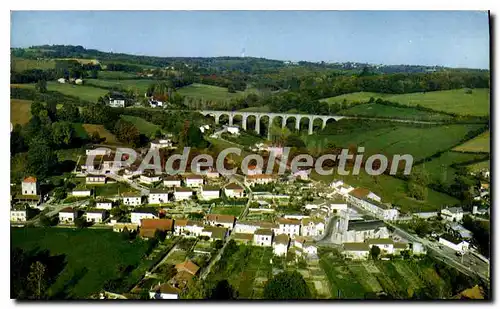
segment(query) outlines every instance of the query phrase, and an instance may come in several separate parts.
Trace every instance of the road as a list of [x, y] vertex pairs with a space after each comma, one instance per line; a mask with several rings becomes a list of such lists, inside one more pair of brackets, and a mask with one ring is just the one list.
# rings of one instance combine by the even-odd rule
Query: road
[[230, 236], [226, 238], [226, 241], [223, 246], [218, 252], [216, 256], [212, 258], [208, 266], [203, 269], [200, 275], [200, 277], [203, 281], [205, 279], [208, 274], [209, 274], [211, 269], [220, 258], [224, 251], [231, 238], [232, 235], [230, 235]]
[[474, 277], [478, 276], [489, 284], [489, 265], [480, 259], [469, 253], [464, 254], [463, 258], [455, 255], [455, 251], [446, 247], [440, 248], [440, 245], [434, 242], [418, 237], [417, 235], [411, 234], [389, 222], [385, 223], [394, 228], [396, 233], [400, 234], [405, 238], [412, 241], [421, 243], [428, 249], [428, 254], [435, 257], [465, 274]]

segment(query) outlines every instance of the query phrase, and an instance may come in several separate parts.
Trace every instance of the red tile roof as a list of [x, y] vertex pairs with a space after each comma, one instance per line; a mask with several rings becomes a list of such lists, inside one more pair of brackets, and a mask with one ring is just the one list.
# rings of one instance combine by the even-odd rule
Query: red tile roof
[[171, 219], [141, 219], [141, 229], [154, 229], [154, 230], [158, 229], [164, 231], [171, 231], [173, 227], [173, 220]]
[[175, 269], [176, 268], [178, 272], [185, 271], [193, 275], [196, 275], [200, 267], [198, 266], [194, 263], [189, 260], [187, 260], [182, 263], [175, 265]]
[[33, 177], [34, 176], [30, 176], [25, 178], [24, 178], [23, 182], [28, 182], [33, 183], [37, 182], [37, 178]]
[[219, 222], [226, 223], [234, 223], [235, 219], [235, 216], [231, 215], [215, 214], [210, 214], [206, 216], [206, 220], [209, 221]]
[[362, 199], [366, 198], [367, 196], [370, 192], [368, 189], [362, 188], [357, 188], [353, 190], [349, 193], [349, 194], [357, 198]]

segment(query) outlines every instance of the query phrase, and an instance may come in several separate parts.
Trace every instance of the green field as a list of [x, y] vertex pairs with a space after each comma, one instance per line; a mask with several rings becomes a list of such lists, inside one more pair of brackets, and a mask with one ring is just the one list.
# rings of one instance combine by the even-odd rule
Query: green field
[[[116, 80], [95, 79], [86, 79], [86, 85], [94, 85], [102, 87], [116, 87], [137, 92], [138, 95], [143, 96], [146, 91], [150, 85], [157, 83], [155, 80], [141, 79]], [[119, 72], [114, 72], [117, 73]]]
[[267, 105], [262, 105], [264, 106], [259, 106], [244, 108], [239, 110], [239, 111], [244, 112], [269, 112], [271, 111], [269, 106]]
[[326, 131], [320, 131], [319, 134], [309, 135], [303, 135], [303, 138], [309, 150], [313, 152], [317, 150], [325, 149], [329, 143], [333, 143], [338, 147], [365, 146], [365, 154], [374, 154], [376, 153], [391, 156], [395, 154], [411, 154], [415, 161], [428, 157], [442, 150], [448, 149], [461, 141], [469, 131], [479, 129], [483, 125], [469, 124], [458, 124], [427, 126], [423, 127], [406, 125], [394, 125], [387, 123], [368, 123], [364, 121], [342, 120], [331, 125], [331, 129]]
[[448, 284], [445, 279], [441, 278], [435, 269], [431, 259], [426, 259], [419, 261], [407, 261], [403, 260], [383, 261], [343, 261], [333, 257], [329, 254], [322, 254], [320, 264], [327, 275], [331, 291], [332, 298], [343, 299], [360, 299], [373, 298], [377, 293], [384, 292], [391, 298], [398, 299], [409, 299], [413, 297], [421, 298], [424, 294], [432, 298], [448, 298], [453, 297], [454, 293]]
[[472, 89], [472, 94], [467, 94], [464, 89], [456, 89], [452, 90], [448, 90], [420, 93], [397, 94], [397, 95], [390, 94], [363, 92], [353, 93], [324, 99], [322, 100], [331, 103], [341, 103], [344, 99], [348, 102], [368, 102], [371, 96], [376, 99], [378, 98], [403, 104], [410, 106], [414, 106], [419, 105], [436, 110], [464, 115], [483, 116], [489, 115], [490, 106], [489, 89]]
[[[11, 228], [11, 239], [12, 247], [19, 247], [25, 250], [49, 250], [51, 255], [64, 255], [65, 266], [57, 279], [49, 288], [49, 295], [58, 299], [63, 298], [82, 299], [100, 291], [107, 280], [119, 277], [119, 269], [130, 265], [135, 268], [142, 263], [147, 246], [146, 242], [138, 239], [131, 243], [124, 240], [119, 233], [115, 233], [109, 230], [92, 229], [42, 228]], [[132, 271], [126, 279], [133, 283], [144, 274]]]
[[101, 79], [128, 79], [133, 78], [137, 76], [137, 74], [128, 72], [118, 71], [99, 71], [98, 74], [98, 78]]
[[214, 214], [218, 214], [231, 215], [238, 217], [242, 212], [245, 208], [244, 206], [229, 206], [225, 207], [212, 207], [210, 213]]
[[134, 124], [141, 134], [144, 134], [149, 137], [150, 136], [156, 132], [160, 127], [139, 117], [126, 115], [122, 115], [121, 118]]
[[327, 176], [319, 175], [314, 172], [310, 174], [312, 179], [323, 181], [328, 184], [335, 179], [341, 179], [346, 183], [354, 187], [363, 187], [369, 189], [377, 195], [382, 197], [382, 202], [388, 202], [399, 207], [402, 213], [411, 212], [416, 212], [435, 211], [440, 209], [446, 205], [454, 205], [459, 202], [457, 199], [446, 194], [428, 188], [428, 194], [426, 200], [421, 201], [408, 197], [407, 192], [407, 185], [406, 181], [390, 176], [383, 174], [379, 176], [370, 176], [362, 169], [359, 174], [355, 176], [351, 175], [344, 176], [335, 174]]
[[209, 85], [201, 84], [192, 84], [178, 89], [177, 92], [182, 95], [188, 97], [210, 101], [221, 101], [228, 100], [242, 96], [246, 92], [229, 93], [227, 88]]
[[20, 125], [27, 123], [31, 117], [31, 109], [30, 109], [32, 101], [28, 100], [11, 99], [10, 102], [10, 116], [11, 122], [13, 125], [18, 124], [22, 124]]
[[425, 121], [436, 121], [434, 122], [444, 121], [452, 119], [451, 116], [435, 113], [417, 110], [417, 109], [389, 106], [381, 104], [372, 103], [368, 104], [364, 104], [356, 105], [348, 109], [340, 111], [339, 114], [344, 115], [364, 117], [387, 118], [393, 118], [414, 120]]
[[[65, 95], [77, 97], [84, 101], [93, 102], [97, 102], [98, 98], [107, 94], [108, 90], [93, 87], [89, 86], [81, 85], [61, 84], [57, 82], [47, 82], [47, 90], [52, 91], [56, 91], [61, 93]], [[12, 87], [18, 87], [22, 88], [35, 89], [35, 84], [13, 84]]]
[[90, 124], [83, 124], [83, 128], [84, 128], [88, 135], [92, 135], [95, 132], [97, 132], [101, 138], [105, 139], [106, 140], [102, 143], [109, 144], [116, 144], [118, 143], [115, 136], [110, 132], [102, 125]]
[[216, 282], [220, 280], [228, 280], [232, 287], [239, 292], [239, 299], [257, 299], [262, 297], [261, 293], [264, 282], [268, 280], [272, 274], [272, 266], [269, 261], [273, 256], [272, 248], [268, 247], [253, 247], [240, 245], [238, 251], [224, 260], [224, 263], [217, 263], [212, 269], [206, 280]]
[[474, 172], [476, 172], [480, 171], [484, 169], [490, 169], [490, 160], [485, 160], [487, 161], [484, 161], [472, 164], [467, 166], [468, 169]]
[[117, 182], [118, 183], [114, 183], [103, 185], [87, 186], [90, 188], [94, 188], [95, 190], [95, 196], [98, 197], [109, 197], [116, 196], [124, 192], [133, 192], [137, 191], [130, 187], [126, 184], [125, 183]]
[[89, 136], [87, 132], [81, 123], [74, 123], [72, 124], [75, 131], [75, 134], [78, 138], [83, 139], [87, 139]]
[[21, 72], [26, 70], [37, 69], [45, 70], [48, 69], [54, 69], [56, 65], [56, 61], [53, 59], [46, 59], [40, 60], [30, 59], [16, 58], [12, 58], [11, 61], [11, 69], [16, 72]]
[[458, 146], [453, 149], [454, 151], [463, 152], [490, 152], [490, 143], [491, 139], [489, 130], [476, 137]]
[[433, 160], [418, 165], [413, 168], [418, 169], [424, 169], [427, 173], [431, 182], [437, 183], [441, 183], [445, 185], [450, 185], [454, 182], [455, 174], [457, 170], [450, 165], [457, 164], [461, 164], [483, 158], [488, 158], [488, 156], [484, 154], [461, 153], [453, 151], [444, 152], [440, 157], [432, 159]]

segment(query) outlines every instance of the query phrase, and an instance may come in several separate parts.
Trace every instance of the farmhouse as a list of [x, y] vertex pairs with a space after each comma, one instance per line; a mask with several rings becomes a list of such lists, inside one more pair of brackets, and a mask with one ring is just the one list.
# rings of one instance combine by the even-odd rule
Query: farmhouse
[[293, 245], [296, 249], [296, 253], [300, 256], [317, 257], [317, 247], [315, 246], [311, 238], [300, 236], [299, 236], [293, 241]]
[[151, 238], [155, 237], [155, 234], [157, 230], [163, 232], [172, 232], [173, 230], [174, 221], [171, 219], [149, 219], [145, 218], [140, 220], [140, 236], [146, 238]]
[[131, 222], [136, 224], [141, 225], [141, 220], [144, 219], [158, 219], [158, 212], [156, 209], [152, 208], [143, 208], [141, 209], [135, 209], [135, 210], [131, 212]]
[[399, 211], [391, 207], [390, 205], [382, 203], [380, 197], [371, 192], [367, 189], [363, 188], [356, 188], [349, 193], [347, 197], [348, 202], [352, 204], [365, 210], [370, 212], [376, 216], [381, 219], [388, 220], [393, 220], [397, 219], [399, 215]]
[[189, 199], [193, 196], [193, 192], [192, 189], [188, 188], [180, 187], [175, 187], [174, 192], [174, 197], [176, 201], [186, 200]]
[[90, 210], [92, 211], [87, 211], [85, 214], [86, 220], [87, 222], [102, 223], [105, 219], [107, 214], [105, 210]]
[[147, 171], [140, 175], [139, 180], [142, 183], [149, 184], [153, 184], [161, 181], [161, 176], [159, 175], [154, 174], [156, 173], [149, 171]]
[[249, 175], [245, 177], [245, 184], [247, 185], [262, 184], [266, 184], [274, 182], [276, 182], [277, 178], [275, 176], [266, 174], [257, 174], [253, 175]]
[[72, 191], [72, 196], [82, 197], [91, 196], [92, 191], [90, 190], [92, 189], [81, 188], [77, 188]]
[[444, 235], [439, 238], [439, 243], [452, 249], [458, 252], [464, 253], [465, 252], [469, 250], [469, 244], [467, 241], [458, 239], [449, 235]]
[[227, 197], [232, 198], [240, 198], [244, 196], [244, 188], [239, 185], [235, 183], [231, 183], [227, 185], [226, 185], [224, 189], [224, 192]]
[[77, 212], [74, 208], [68, 207], [66, 207], [59, 212], [59, 222], [62, 223], [73, 223], [74, 221], [77, 217]]
[[234, 226], [234, 224], [236, 220], [235, 216], [231, 215], [213, 214], [209, 214], [205, 216], [205, 224], [207, 224], [211, 226], [220, 226], [230, 229], [228, 230], [232, 230]]
[[374, 246], [376, 246], [380, 248], [381, 252], [381, 254], [393, 254], [394, 250], [394, 242], [392, 239], [388, 238], [378, 238], [376, 239], [369, 239], [365, 242], [368, 244], [370, 248]]
[[212, 186], [203, 186], [202, 190], [201, 188], [201, 192], [200, 199], [203, 200], [207, 200], [216, 199], [220, 198], [220, 187]]
[[258, 246], [272, 246], [273, 232], [271, 229], [264, 229], [260, 228], [262, 229], [257, 229], [253, 235], [253, 243]]
[[200, 268], [200, 267], [191, 261], [189, 260], [187, 260], [182, 263], [176, 264], [175, 267], [178, 273], [179, 272], [186, 272], [194, 276], [197, 274]]
[[247, 169], [247, 176], [253, 176], [262, 174], [262, 168], [258, 166], [254, 165], [249, 165]]
[[63, 78], [59, 78], [58, 80], [57, 78], [57, 82], [61, 84], [63, 84], [67, 81]]
[[99, 184], [105, 184], [106, 182], [106, 176], [102, 175], [98, 175], [88, 174], [86, 177], [86, 184], [92, 185]]
[[291, 219], [280, 218], [276, 221], [279, 225], [279, 230], [277, 234], [284, 234], [288, 235], [292, 239], [296, 237], [294, 236], [299, 236], [300, 234], [301, 220]]
[[237, 221], [234, 228], [234, 232], [239, 233], [254, 233], [259, 229], [269, 229], [273, 231], [274, 233], [278, 233], [279, 231], [279, 225], [275, 223], [271, 222], [261, 221]]
[[24, 195], [28, 195], [35, 196], [40, 194], [39, 184], [37, 180], [37, 178], [31, 176], [23, 179], [22, 184], [22, 194]]
[[142, 197], [141, 193], [133, 192], [126, 192], [122, 194], [123, 204], [129, 206], [137, 206], [142, 204]]
[[287, 254], [290, 241], [290, 239], [288, 235], [284, 234], [280, 234], [275, 237], [274, 236], [273, 249], [274, 254], [278, 256], [282, 256]]
[[158, 149], [169, 148], [173, 146], [172, 140], [170, 139], [156, 139], [152, 141], [151, 140], [150, 149]]
[[101, 147], [97, 147], [93, 146], [87, 149], [86, 150], [86, 155], [89, 156], [102, 156], [109, 155], [111, 154], [111, 150], [107, 148]]
[[171, 175], [164, 177], [163, 184], [166, 187], [180, 187], [181, 185], [181, 181], [178, 177]]
[[109, 99], [109, 106], [114, 108], [121, 107], [121, 108], [125, 107], [125, 97], [122, 95], [118, 94], [114, 94], [112, 98], [111, 96]]
[[463, 227], [462, 225], [456, 222], [451, 222], [449, 225], [450, 229], [455, 233], [459, 235], [461, 238], [466, 239], [471, 239], [472, 237], [472, 232]]
[[368, 239], [379, 238], [388, 238], [390, 234], [388, 230], [383, 221], [377, 220], [369, 220], [365, 221], [349, 221], [347, 226], [347, 230], [343, 233], [341, 242], [363, 242]]
[[167, 190], [157, 189], [150, 189], [150, 194], [149, 192], [148, 200], [149, 204], [159, 204], [166, 203], [169, 201], [168, 196], [169, 196], [169, 192]]
[[367, 259], [369, 255], [369, 252], [370, 248], [368, 244], [363, 242], [354, 242], [350, 243], [344, 243], [343, 245], [343, 249], [342, 254], [347, 258], [353, 259], [354, 260]]
[[121, 232], [126, 229], [129, 231], [137, 231], [139, 227], [139, 225], [134, 223], [121, 222], [117, 222], [113, 224], [113, 231], [116, 232]]
[[444, 209], [441, 212], [441, 216], [445, 219], [449, 221], [456, 222], [458, 222], [462, 220], [464, 215], [463, 209], [460, 207], [452, 207]]
[[203, 185], [204, 184], [204, 180], [202, 176], [194, 174], [195, 175], [189, 175], [185, 176], [185, 182], [187, 187], [199, 187]]

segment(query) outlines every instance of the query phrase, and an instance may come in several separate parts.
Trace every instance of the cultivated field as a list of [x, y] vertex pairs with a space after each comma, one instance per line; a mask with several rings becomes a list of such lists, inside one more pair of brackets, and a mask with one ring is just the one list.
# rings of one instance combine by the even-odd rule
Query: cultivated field
[[370, 104], [364, 104], [356, 105], [346, 110], [339, 111], [339, 114], [344, 115], [364, 117], [385, 118], [391, 118], [415, 120], [426, 121], [433, 121], [438, 122], [452, 119], [451, 116], [435, 113], [417, 110], [418, 109], [399, 107], [389, 106], [381, 104], [372, 103]]
[[350, 120], [341, 121], [337, 123], [332, 124], [332, 130], [328, 131], [321, 131], [317, 134], [311, 135], [303, 135], [304, 140], [311, 151], [323, 149], [332, 143], [339, 147], [361, 146], [365, 146], [365, 154], [371, 154], [378, 153], [391, 156], [394, 154], [411, 154], [415, 161], [428, 157], [441, 150], [447, 149], [459, 143], [466, 135], [469, 131], [481, 128], [481, 125], [471, 124], [455, 124], [423, 127], [404, 125], [394, 125], [383, 123], [373, 124], [369, 126], [364, 122], [354, 122]]
[[209, 85], [201, 84], [192, 84], [178, 89], [177, 92], [182, 95], [188, 97], [210, 101], [220, 101], [229, 100], [233, 98], [239, 97], [246, 92], [229, 93], [227, 88]]
[[[145, 241], [138, 239], [131, 243], [123, 239], [119, 233], [115, 233], [109, 230], [95, 229], [40, 228], [12, 228], [11, 233], [12, 246], [21, 248], [28, 251], [33, 250], [37, 251], [48, 249], [53, 256], [62, 255], [64, 260], [63, 269], [54, 283], [49, 288], [49, 296], [60, 298], [84, 298], [101, 290], [106, 281], [118, 277], [121, 269], [130, 266], [135, 269], [141, 262], [144, 256], [147, 246]], [[127, 276], [131, 281], [138, 280], [144, 273], [132, 272]]]
[[36, 60], [34, 59], [12, 58], [11, 61], [11, 68], [13, 71], [20, 72], [27, 70], [36, 69], [54, 69], [56, 65], [56, 61], [53, 59]]
[[156, 132], [160, 127], [139, 117], [126, 115], [122, 115], [121, 118], [134, 124], [141, 134], [144, 134], [149, 137], [150, 136]]
[[239, 216], [245, 208], [244, 206], [217, 206], [219, 207], [215, 207], [211, 208], [210, 213], [215, 214], [221, 214], [228, 215]]
[[491, 138], [490, 136], [490, 132], [488, 131], [458, 146], [452, 149], [455, 151], [462, 152], [490, 152], [490, 142]]
[[[80, 85], [62, 84], [55, 82], [47, 82], [47, 90], [52, 91], [56, 91], [61, 93], [65, 95], [77, 97], [83, 100], [90, 102], [97, 102], [98, 98], [107, 94], [108, 90], [92, 87], [90, 86]], [[35, 84], [13, 84], [12, 87], [18, 87], [22, 88], [35, 89]]]
[[126, 79], [133, 78], [137, 76], [137, 74], [133, 73], [126, 72], [120, 71], [99, 71], [98, 76], [99, 79], [105, 79], [103, 80], [110, 79], [110, 80], [117, 79]]
[[330, 286], [332, 298], [341, 299], [363, 299], [376, 297], [377, 293], [384, 292], [389, 298], [402, 299], [408, 299], [424, 293], [434, 293], [438, 297], [451, 297], [452, 294], [447, 285], [446, 281], [440, 277], [434, 268], [432, 263], [427, 260], [419, 261], [407, 261], [403, 260], [383, 261], [343, 261], [333, 257], [329, 253], [322, 255], [320, 263], [321, 267], [325, 270]]
[[13, 125], [18, 124], [22, 124], [20, 125], [27, 123], [31, 117], [31, 109], [30, 109], [32, 101], [28, 100], [11, 99], [10, 102], [10, 116], [11, 122]]
[[490, 170], [490, 160], [485, 160], [487, 161], [484, 161], [472, 164], [467, 166], [468, 169], [473, 172], [477, 172], [486, 169]]
[[89, 136], [91, 136], [93, 132], [98, 132], [100, 137], [107, 139], [102, 143], [111, 144], [116, 144], [118, 143], [116, 139], [115, 135], [114, 135], [106, 129], [105, 129], [103, 125], [89, 124], [83, 124], [83, 127]]
[[330, 103], [332, 102], [341, 103], [344, 99], [348, 102], [367, 102], [371, 97], [378, 98], [412, 106], [420, 105], [431, 109], [464, 115], [485, 116], [489, 114], [490, 104], [489, 93], [489, 89], [472, 89], [472, 94], [467, 94], [464, 89], [455, 89], [453, 90], [448, 90], [420, 93], [397, 94], [399, 95], [376, 93], [362, 92], [354, 93], [323, 99], [325, 101]]
[[[142, 97], [150, 85], [154, 84], [158, 81], [153, 80], [143, 79], [125, 79], [121, 80], [117, 79], [113, 80], [110, 78], [109, 80], [105, 79], [90, 79], [86, 80], [86, 85], [92, 85], [104, 87], [115, 87], [127, 90], [131, 90], [136, 92]], [[111, 72], [114, 73], [125, 73], [123, 72]], [[99, 76], [101, 78], [105, 78], [100, 75]]]

